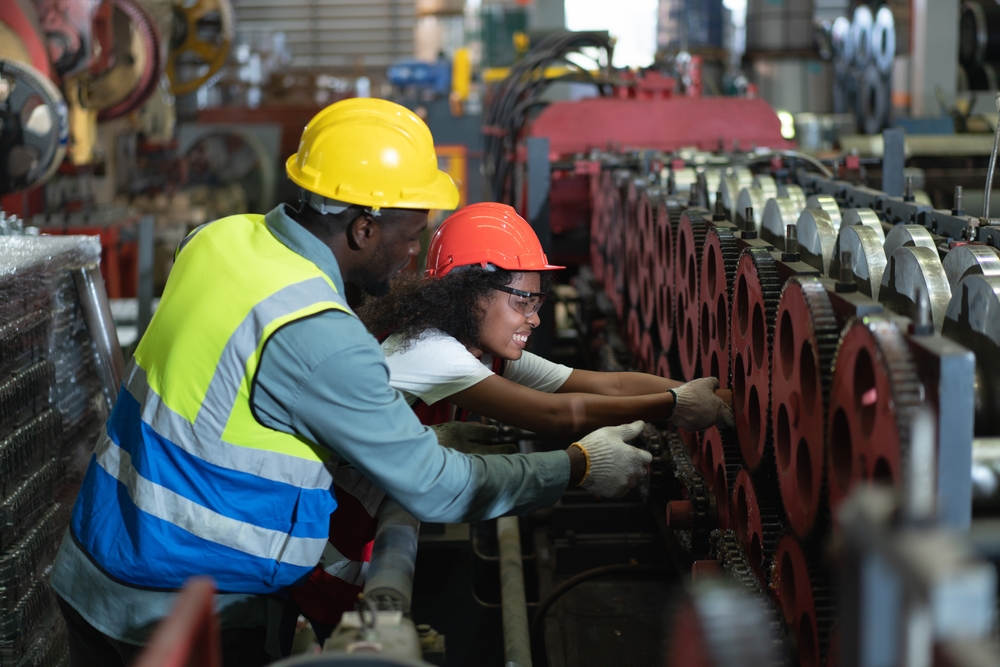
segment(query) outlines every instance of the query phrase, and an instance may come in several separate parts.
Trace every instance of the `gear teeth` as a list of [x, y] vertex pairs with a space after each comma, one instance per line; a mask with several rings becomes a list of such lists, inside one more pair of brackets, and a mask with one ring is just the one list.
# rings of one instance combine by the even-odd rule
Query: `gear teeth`
[[[756, 465], [748, 466], [752, 472], [775, 470], [774, 452], [772, 438], [771, 411], [771, 392], [770, 361], [773, 356], [773, 339], [778, 305], [782, 288], [777, 269], [777, 263], [768, 251], [755, 247], [748, 247], [743, 250], [740, 256], [740, 262], [744, 256], [748, 256], [754, 268], [761, 291], [764, 315], [766, 361], [754, 374], [765, 373], [767, 377], [767, 396], [762, 398], [765, 406], [761, 427], [761, 437], [763, 441], [763, 449]], [[733, 345], [732, 355], [735, 360], [736, 349]]]
[[[742, 455], [735, 433], [729, 429], [721, 430], [714, 427], [705, 432], [704, 438], [717, 437], [721, 443], [722, 462], [724, 469], [726, 488], [722, 490], [715, 488], [719, 480], [715, 477], [719, 462], [712, 455], [713, 470], [704, 470], [705, 477], [710, 479], [713, 493], [715, 494], [718, 518], [718, 528], [723, 530], [727, 529], [732, 525], [731, 512], [731, 499], [737, 475], [742, 468]], [[703, 450], [708, 448], [708, 443], [704, 441]], [[703, 452], [702, 459], [704, 463], [705, 457]]]
[[[692, 503], [694, 514], [693, 529], [689, 531], [674, 531], [680, 535], [679, 540], [696, 559], [708, 552], [708, 540], [712, 527], [712, 498], [704, 477], [697, 471], [683, 442], [675, 431], [666, 431], [666, 449], [673, 467], [674, 475]], [[685, 545], [684, 533], [689, 533], [689, 543]]]
[[[823, 445], [822, 470], [819, 491], [819, 502], [812, 526], [798, 536], [804, 540], [811, 535], [818, 538], [827, 532], [830, 522], [830, 512], [827, 487], [828, 481], [828, 463], [825, 448], [829, 407], [833, 375], [833, 365], [840, 337], [840, 327], [828, 295], [821, 281], [814, 277], [797, 276], [791, 278], [782, 289], [781, 301], [792, 283], [798, 286], [804, 299], [810, 315], [811, 344], [817, 355], [819, 362], [818, 374], [820, 383], [822, 412], [817, 417], [822, 420]], [[802, 389], [800, 385], [797, 390], [802, 394]], [[772, 372], [772, 382], [776, 375]]]
[[723, 568], [738, 587], [760, 600], [767, 616], [767, 623], [770, 633], [770, 640], [775, 645], [776, 667], [789, 667], [791, 661], [788, 653], [787, 632], [780, 611], [773, 600], [762, 586], [749, 563], [747, 556], [734, 532], [717, 530], [712, 532], [710, 539], [711, 547], [710, 554], [720, 562]]
[[[748, 504], [746, 533], [747, 541], [740, 540], [750, 557], [750, 563], [758, 577], [766, 585], [770, 581], [772, 561], [778, 541], [785, 531], [781, 518], [782, 508], [780, 496], [777, 490], [777, 482], [772, 474], [752, 474], [746, 471], [746, 475], [739, 478], [749, 485], [752, 498], [748, 493], [746, 499]], [[759, 524], [759, 562], [755, 562], [758, 557], [750, 542], [752, 538], [749, 522], [754, 516]], [[735, 497], [738, 487], [734, 484], [733, 497], [733, 507], [736, 507]], [[734, 517], [733, 526], [741, 519]]]
[[[830, 578], [822, 564], [822, 559], [819, 546], [814, 543], [803, 543], [790, 532], [781, 536], [779, 542], [789, 539], [797, 544], [803, 558], [814, 607], [810, 610], [795, 608], [795, 617], [799, 618], [805, 613], [811, 610], [815, 622], [818, 647], [819, 666], [825, 664], [836, 615], [836, 606]], [[779, 599], [780, 578], [773, 572], [770, 587], [772, 595]], [[776, 571], [781, 565], [775, 560], [772, 567]], [[799, 589], [801, 582], [795, 581], [795, 590]]]
[[[710, 366], [710, 354], [713, 348], [724, 345], [726, 354], [720, 356], [720, 375], [725, 371], [726, 377], [720, 379], [726, 387], [731, 386], [731, 347], [728, 334], [731, 330], [732, 296], [739, 257], [739, 252], [736, 238], [731, 228], [709, 225], [705, 242], [705, 249], [710, 244], [717, 244], [719, 248], [725, 280], [725, 291], [726, 305], [725, 312], [726, 338], [721, 342], [716, 338], [712, 339], [708, 349], [701, 349], [701, 366], [704, 373]], [[706, 305], [708, 297], [705, 293], [705, 285], [702, 283], [699, 302], [701, 306]], [[710, 313], [715, 310], [716, 295], [712, 294], [712, 303], [707, 303]], [[702, 253], [703, 269], [705, 253], [704, 249]], [[701, 282], [705, 280], [702, 273]]]
[[[682, 266], [691, 255], [682, 258], [678, 253], [675, 264], [675, 276], [677, 296], [675, 300], [675, 333], [684, 381], [689, 381], [699, 376], [701, 356], [700, 352], [699, 333], [700, 286], [697, 274], [701, 267], [704, 244], [707, 232], [709, 215], [707, 210], [695, 207], [686, 209], [684, 213], [691, 230], [690, 248], [688, 253], [693, 253], [695, 277], [694, 286], [695, 294], [691, 297], [685, 295], [688, 279], [681, 281], [680, 272]], [[679, 247], [681, 230], [685, 227], [683, 218], [678, 225], [678, 237], [675, 243]], [[690, 337], [686, 326], [689, 322], [691, 326]], [[682, 301], [687, 304], [682, 313]]]

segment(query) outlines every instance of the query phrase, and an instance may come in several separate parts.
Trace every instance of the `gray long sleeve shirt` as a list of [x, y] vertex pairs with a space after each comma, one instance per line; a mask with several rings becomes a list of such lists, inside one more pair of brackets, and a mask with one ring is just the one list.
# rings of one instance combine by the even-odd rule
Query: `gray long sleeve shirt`
[[[389, 373], [381, 347], [356, 317], [334, 310], [290, 323], [274, 333], [266, 343], [252, 388], [251, 401], [257, 419], [264, 425], [280, 431], [299, 434], [333, 451], [344, 466], [348, 461], [421, 521], [447, 522], [484, 519], [511, 513], [522, 513], [556, 502], [569, 482], [569, 458], [563, 451], [511, 456], [469, 456], [440, 447], [433, 432], [420, 424], [400, 393], [388, 385]], [[104, 634], [127, 643], [144, 644], [156, 622], [168, 614], [176, 593], [130, 587], [110, 578], [92, 562], [67, 532], [52, 572], [52, 586], [61, 597]], [[282, 204], [266, 216], [267, 225], [281, 242], [322, 269], [343, 294], [343, 281], [335, 257], [329, 248], [288, 216]], [[222, 629], [266, 625], [267, 603], [260, 596], [229, 593], [216, 596]]]

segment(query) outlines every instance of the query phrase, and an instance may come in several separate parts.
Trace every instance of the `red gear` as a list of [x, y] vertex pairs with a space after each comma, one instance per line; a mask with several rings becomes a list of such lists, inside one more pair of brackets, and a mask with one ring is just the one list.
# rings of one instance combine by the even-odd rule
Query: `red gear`
[[428, 247], [426, 277], [441, 277], [456, 267], [477, 264], [485, 268], [489, 263], [509, 271], [540, 271], [564, 269], [563, 266], [550, 265], [534, 230], [512, 207], [498, 203], [484, 202], [467, 206], [453, 214], [442, 223], [435, 232]]

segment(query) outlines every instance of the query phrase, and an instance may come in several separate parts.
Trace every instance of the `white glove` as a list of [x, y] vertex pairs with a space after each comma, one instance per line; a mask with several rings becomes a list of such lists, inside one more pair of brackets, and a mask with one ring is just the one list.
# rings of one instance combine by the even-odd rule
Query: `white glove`
[[675, 397], [675, 405], [669, 421], [677, 427], [689, 431], [700, 431], [715, 425], [720, 428], [731, 428], [735, 426], [733, 411], [725, 401], [714, 393], [719, 387], [719, 379], [712, 377], [690, 381], [671, 390]]
[[588, 462], [588, 472], [580, 486], [586, 490], [605, 497], [621, 497], [641, 479], [647, 475], [652, 456], [650, 452], [629, 445], [625, 442], [633, 439], [643, 430], [644, 422], [640, 420], [632, 423], [613, 427], [604, 427], [589, 434], [573, 445], [583, 450]]

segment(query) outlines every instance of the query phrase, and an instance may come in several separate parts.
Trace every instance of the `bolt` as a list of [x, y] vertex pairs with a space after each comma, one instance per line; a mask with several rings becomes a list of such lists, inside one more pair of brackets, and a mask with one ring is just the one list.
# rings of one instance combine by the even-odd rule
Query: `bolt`
[[841, 256], [840, 273], [834, 289], [838, 292], [853, 292], [857, 290], [857, 285], [854, 278], [853, 268], [853, 253], [850, 251], [842, 251]]
[[905, 190], [903, 200], [909, 202], [913, 202], [915, 199], [913, 193], [913, 176], [906, 176]]
[[961, 216], [965, 214], [963, 207], [963, 187], [959, 185], [955, 187], [952, 214], [957, 216]]
[[752, 207], [745, 207], [744, 232], [756, 232], [756, 227], [754, 219], [754, 212]]
[[787, 224], [786, 227], [786, 241], [785, 239], [786, 252], [790, 254], [797, 254], [798, 250], [796, 224]]
[[715, 211], [713, 216], [713, 220], [719, 221], [727, 219], [723, 204], [723, 194], [721, 190], [716, 193], [715, 200]]

